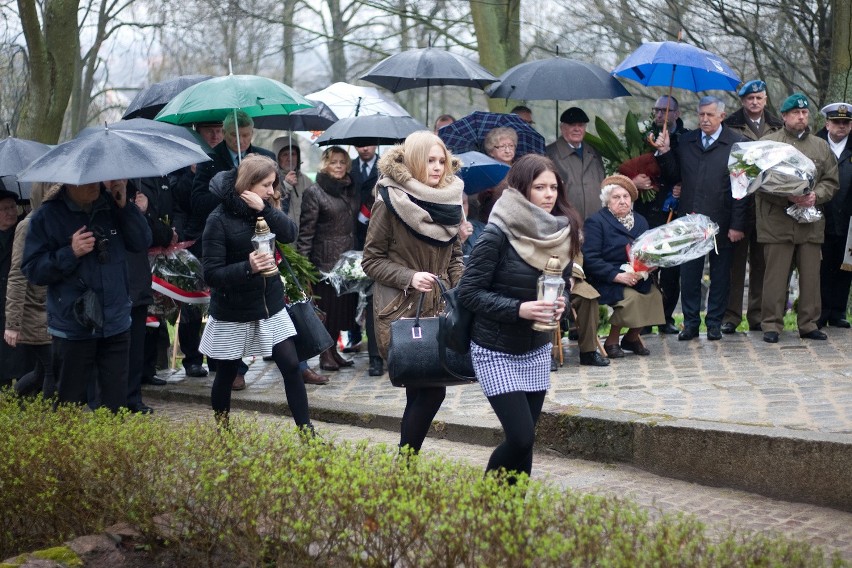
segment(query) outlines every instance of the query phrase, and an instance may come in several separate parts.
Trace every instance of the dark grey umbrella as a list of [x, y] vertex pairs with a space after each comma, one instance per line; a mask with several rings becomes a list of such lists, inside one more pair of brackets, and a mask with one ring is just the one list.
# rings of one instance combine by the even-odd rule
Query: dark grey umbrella
[[340, 120], [328, 128], [316, 141], [316, 145], [349, 145], [360, 146], [393, 144], [403, 140], [411, 133], [422, 130], [428, 130], [423, 124], [410, 117], [379, 115], [365, 115]]
[[[626, 88], [606, 70], [595, 64], [561, 57], [552, 58], [527, 62], [514, 66], [501, 75], [498, 83], [485, 90], [489, 97], [522, 100], [545, 100], [564, 101], [594, 99], [610, 99], [630, 95]], [[559, 110], [557, 101], [556, 116], [559, 125]]]
[[100, 126], [87, 127], [78, 134], [78, 136], [87, 136], [92, 134], [101, 132], [106, 128], [113, 131], [130, 131], [145, 132], [153, 134], [165, 134], [174, 136], [195, 144], [199, 145], [202, 151], [206, 153], [212, 152], [212, 149], [196, 131], [187, 127], [152, 120], [145, 118], [134, 118]]
[[376, 84], [394, 92], [423, 87], [427, 88], [426, 120], [428, 124], [429, 104], [429, 88], [433, 86], [463, 86], [483, 89], [498, 79], [487, 70], [467, 57], [432, 47], [405, 51], [391, 56], [380, 62], [371, 69], [361, 79]]
[[57, 146], [36, 160], [18, 175], [19, 180], [65, 183], [78, 185], [108, 180], [162, 176], [186, 166], [211, 160], [196, 144], [168, 134], [158, 134], [128, 130], [112, 130], [104, 128], [99, 132], [77, 137]]
[[323, 102], [311, 100], [316, 106], [312, 108], [302, 109], [294, 111], [288, 115], [257, 117], [254, 121], [254, 127], [263, 129], [297, 131], [323, 131], [339, 120], [336, 114]]
[[172, 100], [175, 96], [189, 87], [198, 83], [213, 78], [209, 75], [186, 75], [152, 84], [138, 93], [129, 105], [122, 118], [126, 119], [141, 118], [153, 119], [166, 104]]

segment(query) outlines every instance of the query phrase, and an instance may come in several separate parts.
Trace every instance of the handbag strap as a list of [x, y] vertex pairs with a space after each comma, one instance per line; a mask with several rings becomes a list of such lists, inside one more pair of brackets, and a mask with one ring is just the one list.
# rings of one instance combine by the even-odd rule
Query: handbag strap
[[281, 256], [282, 262], [286, 268], [288, 272], [293, 279], [296, 286], [302, 294], [303, 298], [303, 302], [309, 300], [307, 295], [299, 280], [292, 269], [284, 254], [282, 252]]

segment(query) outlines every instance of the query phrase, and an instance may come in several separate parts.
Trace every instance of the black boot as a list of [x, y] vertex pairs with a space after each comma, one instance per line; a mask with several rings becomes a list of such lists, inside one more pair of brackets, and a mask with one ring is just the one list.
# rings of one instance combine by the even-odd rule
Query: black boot
[[368, 372], [369, 376], [382, 376], [384, 373], [383, 359], [379, 356], [370, 356], [370, 363]]

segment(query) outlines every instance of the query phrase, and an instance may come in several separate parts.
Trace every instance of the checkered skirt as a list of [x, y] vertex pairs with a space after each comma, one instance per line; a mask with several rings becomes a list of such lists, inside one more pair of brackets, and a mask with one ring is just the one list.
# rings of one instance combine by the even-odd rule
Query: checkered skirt
[[209, 316], [199, 345], [199, 351], [211, 358], [223, 360], [232, 360], [250, 356], [268, 357], [272, 355], [272, 350], [274, 346], [290, 337], [296, 335], [296, 330], [286, 309], [282, 309], [267, 319], [247, 322], [234, 322], [218, 320]]
[[536, 392], [545, 391], [550, 388], [550, 371], [552, 344], [549, 343], [533, 351], [518, 355], [489, 350], [471, 341], [471, 354], [475, 373], [484, 393], [488, 397], [511, 392]]

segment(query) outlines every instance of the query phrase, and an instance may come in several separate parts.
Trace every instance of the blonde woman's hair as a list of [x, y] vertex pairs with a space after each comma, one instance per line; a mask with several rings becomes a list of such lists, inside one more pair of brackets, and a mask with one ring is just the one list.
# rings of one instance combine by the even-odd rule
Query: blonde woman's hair
[[340, 154], [345, 157], [346, 163], [346, 173], [348, 174], [351, 168], [352, 162], [351, 158], [345, 150], [338, 146], [330, 146], [324, 150], [321, 156], [320, 171], [327, 174], [327, 169], [330, 164], [334, 154]]
[[424, 130], [412, 133], [405, 140], [403, 144], [403, 163], [414, 178], [422, 183], [427, 183], [427, 169], [429, 153], [434, 145], [438, 145], [443, 151], [445, 155], [445, 168], [437, 187], [442, 187], [448, 184], [453, 175], [452, 166], [452, 155], [442, 140], [432, 132]]
[[271, 174], [275, 174], [275, 180], [273, 186], [277, 188], [279, 183], [278, 167], [274, 160], [268, 157], [257, 154], [249, 154], [242, 160], [238, 169], [235, 185], [236, 193], [240, 194], [250, 189], [255, 185], [261, 182]]

